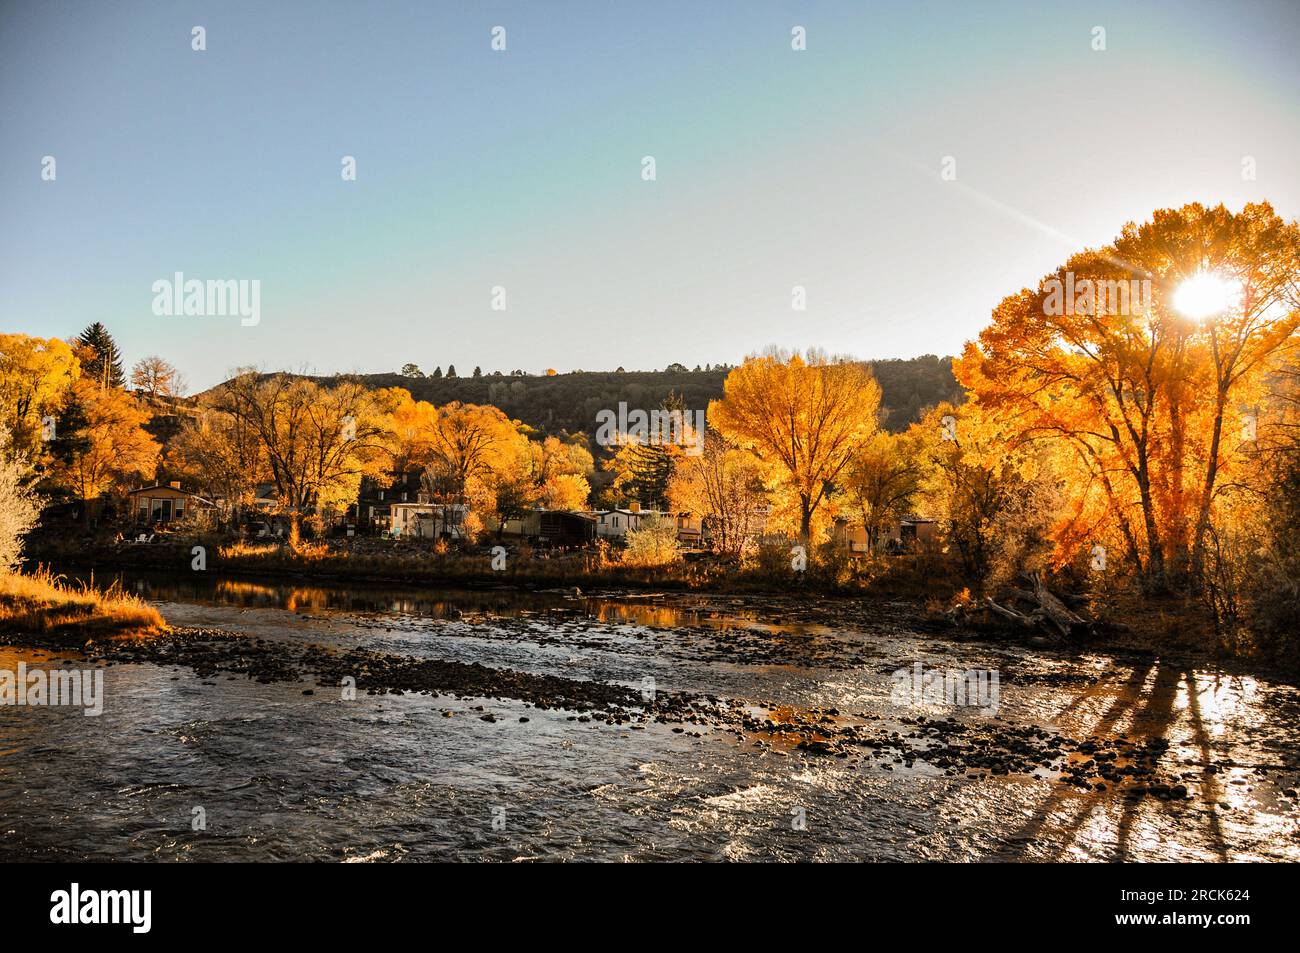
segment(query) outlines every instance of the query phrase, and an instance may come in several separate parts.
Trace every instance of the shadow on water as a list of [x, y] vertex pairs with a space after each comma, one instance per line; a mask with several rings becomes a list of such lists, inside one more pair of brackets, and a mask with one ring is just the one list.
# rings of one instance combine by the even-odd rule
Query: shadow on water
[[[205, 575], [128, 574], [120, 579], [127, 590], [159, 603], [177, 624], [217, 627], [258, 637], [313, 640], [332, 649], [364, 648], [570, 678], [639, 685], [651, 674], [662, 689], [713, 692], [780, 723], [796, 710], [809, 723], [853, 721], [867, 732], [909, 733], [890, 694], [890, 673], [921, 658], [934, 667], [1002, 666], [1007, 727], [1032, 725], [1071, 739], [1165, 739], [1158, 757], [1161, 777], [1186, 784], [1190, 798], [1171, 802], [1062, 783], [1054, 776], [948, 777], [924, 760], [834, 759], [800, 752], [795, 735], [686, 730], [658, 724], [633, 732], [501, 699], [367, 695], [346, 706], [326, 692], [232, 678], [203, 678], [156, 666], [116, 666], [107, 672], [111, 704], [102, 719], [55, 711], [0, 711], [0, 857], [44, 857], [54, 845], [70, 856], [339, 859], [342, 854], [510, 859], [522, 857], [929, 859], [1066, 860], [1287, 859], [1300, 855], [1291, 805], [1266, 800], [1272, 787], [1247, 771], [1269, 761], [1294, 767], [1300, 699], [1295, 690], [1164, 660], [1044, 657], [1014, 647], [946, 642], [910, 628], [905, 614], [882, 623], [784, 624], [793, 613], [747, 601], [639, 594], [622, 598], [569, 598], [563, 591], [463, 590], [302, 584], [290, 580], [220, 579]], [[508, 803], [520, 831], [512, 845], [497, 844], [482, 828], [482, 804]], [[184, 833], [191, 801], [198, 797], [224, 825], [220, 837]], [[796, 839], [782, 832], [796, 803], [819, 821]], [[101, 825], [67, 840], [66, 818], [90, 812]], [[40, 767], [50, 753], [67, 769], [59, 778]], [[961, 712], [927, 711], [929, 719]]]
[[[1202, 807], [1207, 829], [1198, 843], [1222, 862], [1230, 858], [1229, 845], [1218, 813], [1222, 791], [1214, 765], [1215, 755], [1202, 709], [1201, 673], [1178, 665], [1154, 661], [1135, 667], [1121, 683], [1104, 689], [1115, 693], [1107, 709], [1088, 726], [1090, 735], [1103, 738], [1119, 732], [1138, 737], [1163, 739], [1174, 745], [1182, 741], [1194, 747], [1199, 757], [1199, 792], [1192, 803]], [[1099, 812], [1110, 810], [1118, 815], [1112, 820], [1114, 842], [1106, 860], [1133, 861], [1133, 832], [1140, 816], [1152, 803], [1139, 798], [1103, 798], [1080, 794], [1068, 785], [1059, 785], [1038, 805], [1033, 815], [1010, 840], [1020, 848], [1004, 852], [1002, 856], [1024, 856], [1035, 843], [1041, 849], [1040, 837], [1046, 832], [1059, 847], [1051, 859], [1065, 860], [1078, 835]], [[1216, 674], [1209, 676], [1215, 686], [1232, 677]], [[1074, 710], [1086, 700], [1082, 695], [1068, 706]], [[1185, 699], [1185, 719], [1181, 718], [1179, 699]]]

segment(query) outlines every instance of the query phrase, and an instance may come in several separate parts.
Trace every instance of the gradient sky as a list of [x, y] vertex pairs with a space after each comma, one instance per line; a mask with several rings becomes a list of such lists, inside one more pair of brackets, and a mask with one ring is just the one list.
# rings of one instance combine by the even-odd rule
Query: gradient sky
[[[664, 2], [27, 2], [0, 0], [0, 331], [67, 337], [96, 320], [109, 326], [129, 363], [151, 352], [173, 361], [199, 390], [240, 364], [321, 371], [393, 371], [406, 362], [469, 370], [637, 369], [736, 361], [765, 345], [808, 346], [869, 358], [957, 352], [1002, 297], [1036, 281], [1078, 247], [1101, 245], [1157, 207], [1267, 199], [1289, 220], [1300, 214], [1300, 3], [1274, 3]], [[155, 317], [151, 284], [180, 270], [189, 278], [260, 279], [262, 323], [242, 328], [237, 317]], [[807, 27], [808, 51], [790, 51], [790, 28]], [[489, 31], [506, 26], [509, 52], [492, 52]], [[341, 156], [357, 157], [358, 181], [341, 181]], [[40, 181], [42, 156], [56, 156], [58, 181]], [[656, 157], [658, 181], [641, 181], [641, 156]], [[190, 50], [193, 25], [207, 28], [207, 51]], [[507, 288], [508, 311], [490, 310], [494, 285]], [[807, 287], [807, 311], [790, 309], [793, 285]], [[957, 182], [939, 178], [944, 155], [957, 158]], [[1091, 50], [1093, 26], [1106, 27], [1107, 51]], [[1256, 157], [1257, 180], [1242, 181], [1242, 156]]]

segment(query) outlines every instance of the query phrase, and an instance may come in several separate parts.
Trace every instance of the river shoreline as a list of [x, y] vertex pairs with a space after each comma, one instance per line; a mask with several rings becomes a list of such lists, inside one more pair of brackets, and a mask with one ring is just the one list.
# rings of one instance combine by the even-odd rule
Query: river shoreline
[[[1164, 656], [1044, 650], [916, 627], [924, 611], [906, 602], [643, 592], [614, 595], [300, 587], [282, 580], [198, 580], [189, 575], [160, 580], [128, 576], [122, 585], [162, 611], [171, 631], [148, 638], [4, 637], [11, 663], [104, 671], [106, 709], [99, 719], [49, 709], [0, 707], [13, 752], [39, 751], [68, 764], [74, 784], [54, 785], [38, 770], [42, 759], [0, 758], [0, 856], [33, 859], [54, 848], [76, 857], [251, 859], [641, 858], [937, 859], [1161, 859], [1165, 842], [1209, 859], [1300, 857], [1295, 746], [1300, 692]], [[918, 665], [935, 672], [997, 671], [1001, 703], [988, 710], [892, 697], [898, 673]], [[87, 811], [116, 820], [68, 847], [65, 817]], [[515, 833], [504, 839], [481, 833], [489, 804], [504, 805]], [[190, 806], [203, 805], [219, 834], [187, 830]], [[790, 832], [790, 811], [807, 811], [816, 834]], [[1059, 819], [1077, 811], [1096, 818], [1083, 830]], [[141, 797], [148, 799], [150, 823], [138, 823]]]
[[[1262, 676], [1300, 686], [1300, 669], [1205, 647], [1189, 639], [1169, 640], [1181, 619], [1187, 629], [1199, 629], [1204, 622], [1181, 602], [1151, 605], [1118, 624], [1102, 621], [1089, 639], [1073, 644], [1055, 643], [1035, 633], [999, 622], [953, 622], [934, 610], [936, 604], [952, 596], [946, 581], [936, 592], [917, 591], [912, 584], [849, 590], [822, 587], [802, 576], [795, 576], [798, 585], [774, 585], [770, 579], [751, 576], [735, 587], [712, 583], [704, 588], [668, 574], [649, 576], [636, 572], [588, 574], [578, 572], [535, 574], [527, 567], [503, 574], [481, 569], [469, 573], [429, 558], [430, 564], [414, 572], [403, 557], [393, 557], [390, 568], [353, 568], [333, 562], [254, 563], [210, 558], [204, 576], [254, 581], [271, 580], [308, 586], [441, 589], [567, 596], [573, 593], [609, 600], [652, 600], [667, 604], [690, 604], [727, 612], [741, 605], [781, 617], [801, 617], [810, 624], [836, 625], [853, 619], [860, 607], [905, 615], [911, 628], [955, 641], [975, 640], [1022, 645], [1038, 650], [1107, 652], [1118, 656], [1163, 658], [1186, 665], [1212, 664], [1232, 673]], [[55, 570], [91, 579], [145, 572], [173, 574], [191, 558], [189, 545], [103, 547], [53, 564]]]

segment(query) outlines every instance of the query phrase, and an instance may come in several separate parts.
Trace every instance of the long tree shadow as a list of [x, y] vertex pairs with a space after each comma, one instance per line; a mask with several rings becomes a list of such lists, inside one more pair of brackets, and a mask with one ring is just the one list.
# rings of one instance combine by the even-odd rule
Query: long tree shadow
[[[1116, 689], [1116, 696], [1102, 716], [1089, 729], [1090, 736], [1108, 736], [1120, 720], [1129, 714], [1133, 733], [1146, 737], [1166, 737], [1178, 716], [1175, 706], [1180, 683], [1186, 683], [1189, 696], [1188, 711], [1193, 737], [1200, 750], [1203, 762], [1208, 764], [1211, 755], [1209, 739], [1202, 716], [1194, 673], [1183, 668], [1164, 664], [1157, 661], [1135, 669]], [[1011, 839], [1019, 846], [1016, 855], [1020, 855], [1043, 834], [1049, 823], [1062, 812], [1071, 816], [1063, 823], [1053, 823], [1050, 831], [1063, 842], [1055, 859], [1061, 859], [1082, 828], [1098, 809], [1112, 806], [1117, 800], [1112, 790], [1082, 796], [1074, 791], [1056, 790], [1041, 802], [1033, 815]], [[1113, 860], [1128, 860], [1134, 822], [1142, 799], [1119, 798], [1119, 816], [1116, 822], [1116, 845]], [[1227, 859], [1227, 849], [1217, 817], [1211, 811], [1210, 836], [1212, 847], [1220, 859]], [[1217, 803], [1217, 785], [1208, 774], [1202, 797]]]
[[[1129, 676], [1115, 688], [1115, 696], [1106, 710], [1089, 730], [1093, 734], [1108, 731], [1125, 716], [1133, 714], [1144, 687], [1154, 671], [1158, 681], [1159, 665], [1153, 661], [1143, 666], [1135, 666]], [[1072, 790], [1064, 790], [1058, 787], [1041, 802], [1032, 817], [1013, 835], [1012, 840], [1021, 845], [1016, 854], [1023, 854], [1029, 845], [1034, 843], [1054, 813], [1065, 806], [1075, 806], [1079, 796]], [[1084, 803], [1080, 802], [1069, 830], [1071, 834], [1076, 832], [1097, 804], [1096, 800]], [[1066, 710], [1076, 708], [1088, 695], [1078, 696]]]
[[[1212, 847], [1220, 860], [1228, 861], [1228, 850], [1217, 810], [1221, 789], [1217, 774], [1208, 770], [1212, 763], [1212, 750], [1201, 707], [1200, 693], [1195, 671], [1183, 668], [1180, 676], [1187, 686], [1188, 696], [1187, 709], [1192, 741], [1196, 746], [1200, 756], [1202, 778], [1200, 784], [1201, 798], [1210, 808], [1208, 815], [1209, 835]], [[1131, 825], [1131, 816], [1127, 812], [1122, 817], [1118, 828], [1117, 849], [1120, 855], [1117, 859], [1125, 859]], [[1224, 676], [1216, 674], [1214, 680], [1217, 685]]]

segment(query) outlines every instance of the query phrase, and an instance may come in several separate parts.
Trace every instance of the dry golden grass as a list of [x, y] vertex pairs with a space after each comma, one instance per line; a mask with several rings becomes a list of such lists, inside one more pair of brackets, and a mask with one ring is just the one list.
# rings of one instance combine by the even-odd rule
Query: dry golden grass
[[254, 543], [243, 540], [239, 540], [234, 542], [220, 546], [217, 551], [222, 558], [233, 559], [264, 557], [279, 553], [280, 547], [279, 543]]
[[31, 574], [0, 573], [0, 631], [78, 635], [154, 634], [166, 630], [166, 624], [157, 610], [132, 594], [121, 591], [116, 584], [103, 593], [82, 584], [74, 584], [42, 568]]

